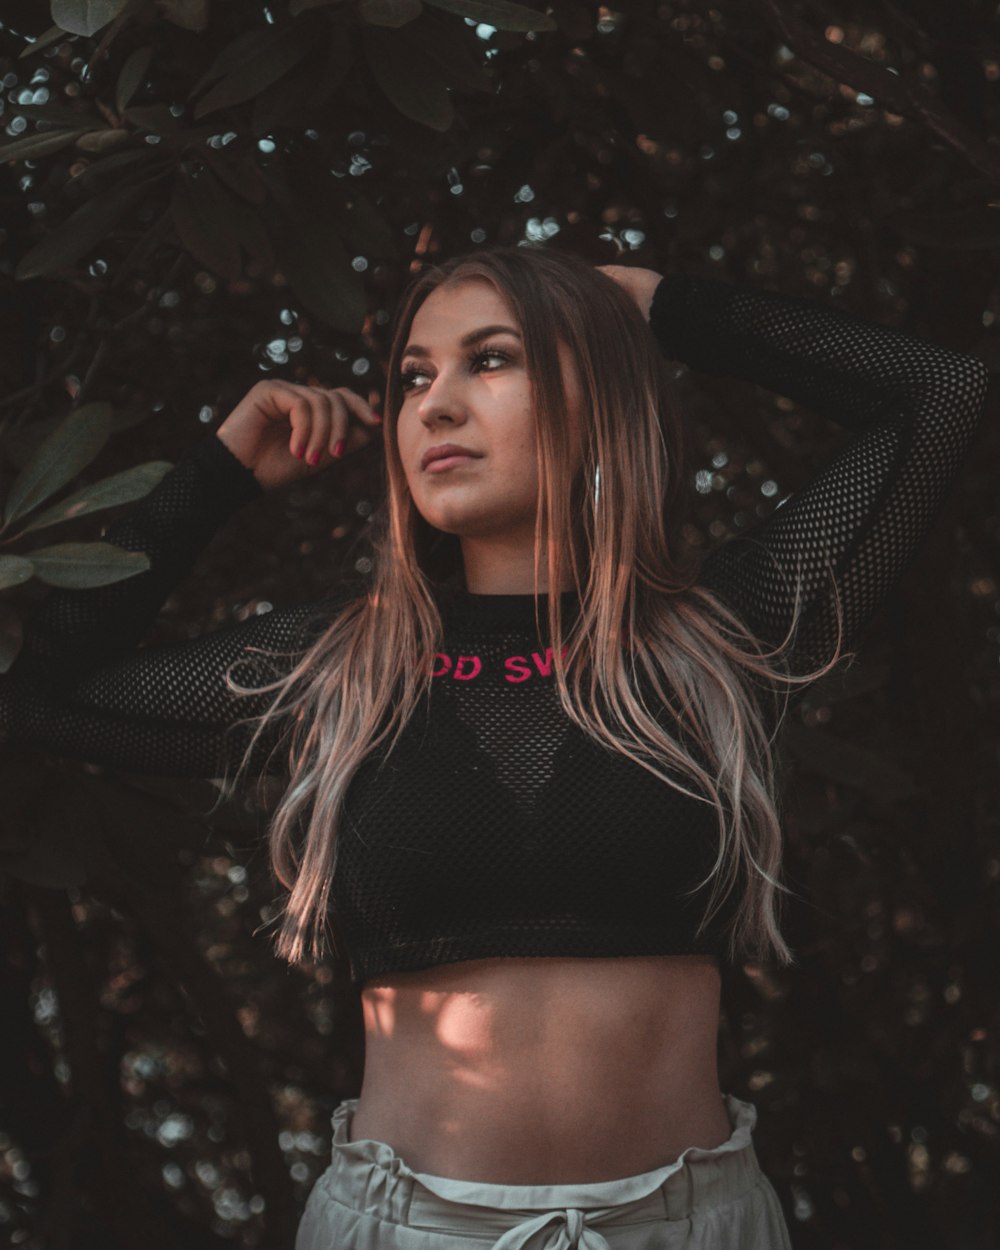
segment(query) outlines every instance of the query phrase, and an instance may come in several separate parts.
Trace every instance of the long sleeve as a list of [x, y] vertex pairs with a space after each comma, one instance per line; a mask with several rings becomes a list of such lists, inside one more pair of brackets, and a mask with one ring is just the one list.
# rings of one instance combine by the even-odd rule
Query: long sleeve
[[677, 274], [664, 278], [654, 294], [649, 322], [664, 355], [707, 373], [751, 381], [794, 400], [852, 430], [856, 436], [808, 486], [788, 498], [752, 530], [725, 543], [704, 562], [701, 581], [728, 600], [763, 640], [773, 645], [783, 638], [791, 622], [797, 583], [801, 594], [801, 619], [790, 661], [792, 672], [803, 672], [831, 658], [837, 635], [834, 585], [843, 608], [844, 650], [856, 648], [870, 620], [927, 535], [956, 476], [984, 412], [990, 373], [978, 359], [810, 300], [768, 293], [748, 286]]
[[238, 696], [227, 687], [226, 671], [242, 684], [257, 687], [277, 676], [276, 661], [263, 652], [292, 652], [306, 643], [310, 624], [324, 620], [333, 604], [327, 600], [273, 611], [181, 643], [136, 650], [170, 592], [187, 573], [220, 525], [239, 507], [262, 492], [255, 479], [214, 434], [193, 445], [147, 497], [107, 529], [106, 541], [148, 554], [152, 566], [142, 574], [101, 589], [51, 592], [30, 621], [21, 653], [0, 684], [0, 725], [8, 742], [41, 748], [60, 755], [142, 773], [179, 776], [220, 776], [240, 733], [227, 737], [227, 731], [264, 711], [273, 695]]

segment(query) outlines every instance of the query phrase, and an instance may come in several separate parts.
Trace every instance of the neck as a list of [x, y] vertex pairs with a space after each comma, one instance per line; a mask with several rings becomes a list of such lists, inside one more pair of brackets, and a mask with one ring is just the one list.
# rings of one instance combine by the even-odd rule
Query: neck
[[[533, 541], [527, 545], [514, 539], [483, 539], [462, 537], [461, 544], [466, 589], [472, 594], [534, 594], [535, 588]], [[543, 564], [538, 573], [538, 593], [550, 592], [547, 567]], [[572, 568], [567, 568], [558, 591], [573, 590]]]

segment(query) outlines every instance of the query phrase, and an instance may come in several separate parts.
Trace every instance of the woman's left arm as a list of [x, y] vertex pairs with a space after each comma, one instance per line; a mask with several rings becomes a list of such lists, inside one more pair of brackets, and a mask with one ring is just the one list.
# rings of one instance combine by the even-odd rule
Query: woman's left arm
[[927, 535], [956, 476], [983, 416], [990, 374], [976, 358], [812, 300], [770, 293], [755, 287], [674, 273], [654, 283], [652, 271], [638, 270], [632, 293], [649, 308], [649, 323], [665, 355], [710, 374], [746, 379], [793, 399], [856, 432], [853, 440], [804, 488], [788, 498], [752, 530], [723, 544], [705, 562], [701, 581], [731, 600], [768, 643], [781, 641], [790, 623], [798, 584], [802, 613], [792, 660], [794, 672], [828, 660], [838, 635], [832, 586], [836, 585], [844, 614], [844, 649], [851, 649]]

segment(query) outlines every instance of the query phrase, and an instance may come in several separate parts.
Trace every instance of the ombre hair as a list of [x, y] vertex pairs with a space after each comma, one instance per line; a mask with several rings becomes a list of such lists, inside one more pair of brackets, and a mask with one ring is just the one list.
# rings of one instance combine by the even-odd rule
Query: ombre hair
[[[781, 695], [832, 670], [841, 655], [842, 630], [832, 657], [808, 674], [792, 675], [786, 660], [799, 621], [799, 583], [789, 634], [769, 650], [734, 611], [697, 580], [700, 557], [680, 540], [688, 502], [685, 468], [685, 424], [668, 367], [635, 301], [618, 283], [580, 258], [541, 247], [499, 245], [421, 269], [403, 294], [393, 321], [384, 412], [386, 498], [372, 518], [372, 574], [363, 592], [341, 607], [285, 675], [262, 689], [276, 694], [242, 759], [242, 773], [264, 728], [280, 719], [291, 728], [282, 739], [282, 770], [290, 779], [270, 818], [271, 866], [286, 895], [275, 950], [293, 964], [324, 955], [329, 930], [329, 896], [337, 859], [337, 833], [347, 789], [363, 760], [384, 743], [393, 744], [431, 686], [432, 658], [443, 645], [443, 626], [435, 592], [462, 577], [460, 543], [427, 523], [412, 501], [397, 444], [396, 423], [403, 400], [398, 370], [414, 316], [431, 292], [468, 279], [486, 280], [507, 303], [521, 333], [535, 411], [538, 481], [534, 562], [535, 588], [573, 586], [580, 609], [567, 629], [559, 593], [546, 596], [556, 686], [563, 711], [582, 731], [692, 798], [715, 807], [719, 830], [717, 861], [698, 889], [712, 883], [699, 934], [726, 903], [728, 958], [795, 961], [780, 933], [778, 911], [782, 844], [777, 759], [773, 747]], [[566, 344], [577, 369], [581, 397], [583, 464], [571, 480], [579, 431], [569, 428], [558, 343]], [[684, 732], [673, 738], [656, 716], [669, 701]]]

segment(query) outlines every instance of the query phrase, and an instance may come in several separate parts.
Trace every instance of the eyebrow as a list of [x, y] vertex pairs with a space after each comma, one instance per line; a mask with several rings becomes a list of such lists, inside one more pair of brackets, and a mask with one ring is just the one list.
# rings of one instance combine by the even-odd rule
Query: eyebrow
[[[467, 334], [459, 341], [462, 348], [471, 346], [485, 338], [495, 334], [504, 333], [510, 334], [517, 338], [521, 337], [518, 331], [512, 327], [498, 324], [482, 327]], [[403, 355], [422, 357], [427, 357], [431, 355], [429, 349], [418, 345], [411, 344], [404, 351]]]

